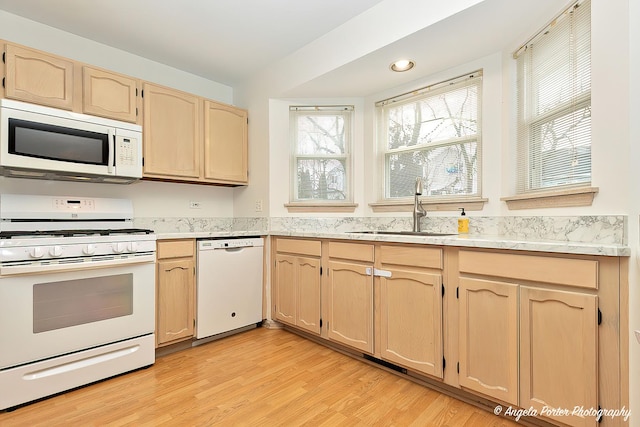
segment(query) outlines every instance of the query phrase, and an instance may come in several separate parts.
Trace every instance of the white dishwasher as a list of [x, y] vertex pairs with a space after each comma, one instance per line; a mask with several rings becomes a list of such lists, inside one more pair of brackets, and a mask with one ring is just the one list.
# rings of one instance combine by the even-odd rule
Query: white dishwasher
[[197, 261], [197, 273], [196, 338], [200, 339], [262, 322], [263, 254], [264, 239], [257, 237], [219, 240], [198, 240]]

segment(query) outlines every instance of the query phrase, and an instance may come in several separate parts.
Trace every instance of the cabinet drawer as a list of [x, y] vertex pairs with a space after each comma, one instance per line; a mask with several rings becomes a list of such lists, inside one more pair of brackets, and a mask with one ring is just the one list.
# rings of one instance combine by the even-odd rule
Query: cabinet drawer
[[293, 253], [297, 254], [315, 256], [321, 256], [321, 242], [318, 240], [310, 240], [288, 239], [276, 239], [276, 248], [277, 252]]
[[437, 248], [414, 246], [390, 246], [384, 245], [380, 247], [378, 259], [384, 264], [388, 264], [410, 266], [432, 268], [439, 269], [443, 269], [443, 263], [442, 250]]
[[461, 272], [509, 278], [594, 289], [598, 289], [598, 260], [546, 257], [541, 256], [508, 254], [481, 252], [459, 251], [459, 268]]
[[368, 262], [374, 262], [374, 246], [372, 245], [356, 243], [329, 242], [329, 258], [338, 258], [345, 259]]
[[157, 241], [157, 258], [160, 259], [184, 257], [192, 257], [195, 253], [195, 240], [191, 239], [186, 240], [175, 240]]

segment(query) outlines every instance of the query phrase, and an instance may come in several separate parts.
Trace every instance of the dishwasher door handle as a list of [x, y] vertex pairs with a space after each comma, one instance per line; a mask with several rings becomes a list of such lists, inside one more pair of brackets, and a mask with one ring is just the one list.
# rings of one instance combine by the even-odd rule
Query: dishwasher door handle
[[230, 248], [225, 248], [223, 249], [227, 252], [239, 252], [248, 247], [232, 247]]

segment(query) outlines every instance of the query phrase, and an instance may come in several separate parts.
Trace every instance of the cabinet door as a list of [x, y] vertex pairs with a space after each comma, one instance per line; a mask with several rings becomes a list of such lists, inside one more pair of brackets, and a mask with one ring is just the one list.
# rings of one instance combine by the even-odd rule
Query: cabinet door
[[442, 275], [396, 269], [390, 269], [391, 277], [381, 277], [381, 352], [382, 358], [401, 365], [439, 378], [443, 376], [442, 305]]
[[339, 342], [368, 353], [373, 353], [373, 282], [372, 267], [360, 264], [341, 261], [329, 261], [329, 304], [328, 337], [333, 340]]
[[247, 122], [247, 111], [238, 108], [209, 101], [205, 101], [204, 138], [204, 179], [211, 180], [244, 184], [248, 183], [247, 166], [248, 151]]
[[280, 254], [276, 254], [276, 268], [275, 319], [294, 325], [296, 324], [297, 308], [296, 266], [297, 262], [295, 256]]
[[194, 268], [194, 263], [192, 259], [179, 259], [158, 261], [157, 320], [157, 341], [159, 345], [194, 336], [194, 295], [195, 291]]
[[[588, 294], [521, 287], [520, 326], [521, 330], [520, 345], [521, 407], [532, 407], [540, 411], [543, 407], [572, 409], [577, 406], [587, 408], [598, 408], [597, 389], [598, 385], [597, 364], [597, 296]], [[598, 425], [594, 417], [584, 418], [576, 416], [559, 416], [552, 419], [574, 426]]]
[[297, 261], [297, 312], [296, 325], [303, 329], [316, 334], [320, 334], [320, 277], [320, 260], [316, 258], [299, 257]]
[[37, 51], [8, 44], [7, 43], [5, 59], [6, 66], [5, 97], [13, 99], [69, 110], [73, 109], [73, 72], [74, 66], [73, 62]]
[[459, 283], [459, 345], [460, 371], [459, 380], [461, 386], [512, 404], [518, 404], [518, 285], [508, 283], [461, 277]]
[[137, 90], [137, 82], [135, 79], [113, 73], [111, 73], [85, 66], [83, 69], [83, 84], [82, 88], [83, 98], [83, 113], [119, 120], [131, 122], [136, 122], [137, 118], [136, 102]]
[[143, 116], [144, 172], [145, 176], [151, 177], [190, 180], [198, 180], [200, 175], [200, 161], [201, 134], [200, 127], [200, 99], [196, 96], [166, 88], [145, 83], [143, 90], [144, 112]]

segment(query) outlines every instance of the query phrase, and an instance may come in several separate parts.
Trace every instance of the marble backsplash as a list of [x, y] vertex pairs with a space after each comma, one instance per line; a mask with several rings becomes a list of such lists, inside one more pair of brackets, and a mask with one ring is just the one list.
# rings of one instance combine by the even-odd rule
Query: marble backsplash
[[183, 233], [216, 232], [253, 231], [263, 233], [267, 233], [269, 229], [269, 218], [260, 217], [222, 218], [161, 217], [141, 217], [139, 218], [134, 218], [134, 226], [138, 228], [145, 228], [153, 230], [157, 233]]
[[[242, 217], [236, 218], [142, 217], [134, 219], [134, 227], [153, 229], [156, 233], [179, 233], [253, 231], [266, 234], [270, 231], [287, 232], [338, 232], [377, 230], [399, 231], [412, 229], [412, 217]], [[571, 216], [551, 217], [545, 216], [529, 217], [521, 216], [481, 217], [469, 216], [469, 235], [500, 236], [518, 239], [592, 243], [603, 244], [627, 244], [627, 217], [622, 215], [615, 216]], [[425, 217], [421, 221], [422, 230], [443, 233], [457, 233], [457, 217]]]

